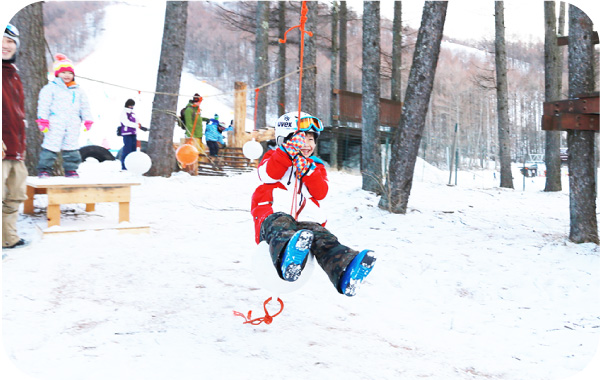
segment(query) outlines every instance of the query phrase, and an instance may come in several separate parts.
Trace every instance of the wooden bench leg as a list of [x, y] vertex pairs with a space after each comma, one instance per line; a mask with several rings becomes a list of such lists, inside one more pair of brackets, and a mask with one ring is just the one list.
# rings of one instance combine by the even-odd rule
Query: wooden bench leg
[[119, 223], [124, 222], [129, 222], [129, 212], [130, 214], [129, 206], [129, 202], [119, 202]]
[[24, 211], [22, 211], [26, 214], [33, 214], [34, 210], [34, 202], [35, 188], [28, 186], [27, 185], [26, 192], [27, 196], [27, 200], [24, 201]]
[[95, 211], [95, 203], [87, 203], [86, 206], [85, 210], [86, 212], [90, 212]]
[[47, 210], [48, 227], [57, 226], [61, 225], [60, 224], [60, 205], [48, 205]]

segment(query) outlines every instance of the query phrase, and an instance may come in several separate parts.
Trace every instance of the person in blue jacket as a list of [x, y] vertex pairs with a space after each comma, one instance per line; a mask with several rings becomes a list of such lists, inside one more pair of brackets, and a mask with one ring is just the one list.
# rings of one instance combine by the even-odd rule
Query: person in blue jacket
[[207, 144], [209, 148], [209, 152], [210, 156], [218, 156], [219, 144], [226, 145], [223, 137], [222, 132], [234, 130], [231, 126], [227, 128], [225, 128], [219, 124], [219, 115], [215, 114], [213, 118], [212, 118], [207, 122], [206, 127], [205, 136]]

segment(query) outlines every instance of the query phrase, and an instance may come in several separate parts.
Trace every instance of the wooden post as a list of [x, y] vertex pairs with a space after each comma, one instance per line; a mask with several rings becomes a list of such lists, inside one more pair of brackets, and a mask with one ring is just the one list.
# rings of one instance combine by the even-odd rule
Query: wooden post
[[246, 133], [245, 129], [246, 111], [247, 88], [247, 84], [243, 82], [235, 82], [234, 89], [235, 89], [234, 102], [234, 132], [228, 132], [228, 140], [232, 142], [232, 147], [242, 147], [245, 141], [245, 137]]
[[449, 180], [448, 184], [450, 187], [452, 178], [453, 164], [458, 165], [458, 163], [454, 161], [457, 141], [458, 125], [456, 122], [455, 127], [454, 136], [452, 145], [452, 149], [450, 153], [450, 161]]

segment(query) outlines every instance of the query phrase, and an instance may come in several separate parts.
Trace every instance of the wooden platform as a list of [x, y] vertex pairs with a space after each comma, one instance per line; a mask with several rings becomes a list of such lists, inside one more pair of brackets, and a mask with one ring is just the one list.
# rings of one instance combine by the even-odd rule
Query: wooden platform
[[252, 171], [256, 168], [258, 161], [256, 160], [248, 160], [243, 154], [242, 148], [231, 147], [227, 147], [219, 150], [219, 157], [213, 157], [201, 154], [199, 158], [198, 175], [218, 176], [223, 176], [229, 174], [237, 174]]
[[[140, 185], [140, 182], [112, 181], [104, 181], [100, 182], [87, 180], [61, 177], [42, 178], [28, 177], [26, 184], [28, 198], [24, 203], [24, 214], [34, 214], [34, 198], [36, 194], [44, 194], [48, 195], [47, 218], [47, 228], [38, 226], [43, 233], [70, 232], [76, 232], [86, 230], [115, 229], [133, 232], [148, 232], [150, 227], [139, 225], [135, 226], [123, 222], [129, 222], [130, 212], [131, 186]], [[95, 205], [100, 202], [115, 202], [119, 203], [118, 219], [114, 218], [116, 223], [105, 226], [61, 226], [60, 209], [61, 204], [69, 204], [82, 203], [86, 205], [85, 211], [89, 212], [95, 210]]]

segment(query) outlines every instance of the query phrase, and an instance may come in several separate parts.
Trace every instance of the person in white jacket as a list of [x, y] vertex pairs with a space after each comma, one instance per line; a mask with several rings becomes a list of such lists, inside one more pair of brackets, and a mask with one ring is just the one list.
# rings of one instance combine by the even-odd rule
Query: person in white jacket
[[78, 178], [77, 170], [81, 161], [81, 156], [79, 152], [79, 138], [82, 121], [86, 130], [90, 129], [93, 123], [90, 107], [87, 97], [74, 80], [74, 68], [72, 62], [62, 54], [56, 54], [54, 66], [55, 79], [42, 88], [39, 95], [38, 108], [38, 117], [36, 121], [40, 130], [44, 133], [44, 138], [37, 167], [39, 178], [49, 177], [59, 152], [62, 151], [63, 165], [65, 172], [65, 177]]

